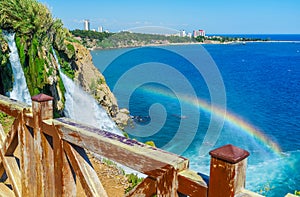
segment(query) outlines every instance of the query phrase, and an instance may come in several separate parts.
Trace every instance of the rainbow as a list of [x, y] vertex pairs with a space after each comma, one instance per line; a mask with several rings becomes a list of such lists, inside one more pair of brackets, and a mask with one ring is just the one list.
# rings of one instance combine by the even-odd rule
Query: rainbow
[[[183, 103], [188, 104], [201, 109], [206, 112], [211, 114], [213, 113], [222, 119], [226, 118], [225, 119], [226, 122], [242, 131], [248, 135], [249, 136], [254, 138], [278, 155], [282, 155], [282, 151], [279, 145], [266, 136], [263, 132], [248, 123], [238, 116], [220, 107], [213, 106], [201, 99], [196, 97], [193, 98], [185, 95], [180, 95], [180, 101], [185, 102]], [[147, 87], [148, 88], [142, 88], [143, 91], [149, 93], [158, 95], [168, 97], [172, 99], [178, 99], [175, 94], [171, 94], [164, 90], [160, 88], [156, 88], [152, 87], [151, 88]]]

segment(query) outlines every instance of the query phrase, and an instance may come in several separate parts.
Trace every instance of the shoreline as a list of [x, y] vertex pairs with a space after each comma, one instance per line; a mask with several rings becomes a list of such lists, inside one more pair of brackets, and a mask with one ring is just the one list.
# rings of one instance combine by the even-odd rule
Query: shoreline
[[222, 45], [231, 44], [238, 44], [257, 43], [300, 43], [300, 41], [297, 40], [293, 41], [289, 41], [273, 40], [265, 41], [259, 40], [261, 41], [239, 41], [221, 42], [217, 41], [201, 42], [191, 42], [173, 43], [154, 44], [139, 45], [131, 46], [114, 47], [104, 48], [99, 47], [89, 48], [87, 49], [91, 51], [98, 50], [108, 50], [119, 49], [134, 48], [147, 47], [151, 47], [168, 46], [172, 46], [191, 45], [197, 45], [218, 44]]

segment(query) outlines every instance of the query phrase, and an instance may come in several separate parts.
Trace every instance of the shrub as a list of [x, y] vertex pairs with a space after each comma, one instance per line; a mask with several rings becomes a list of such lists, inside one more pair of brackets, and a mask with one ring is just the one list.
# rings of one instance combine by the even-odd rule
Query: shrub
[[133, 189], [133, 188], [143, 181], [143, 178], [140, 178], [136, 175], [138, 174], [136, 174], [130, 173], [132, 174], [127, 174], [126, 176], [128, 180], [128, 181], [130, 184], [131, 185], [127, 188], [125, 190], [126, 193]]

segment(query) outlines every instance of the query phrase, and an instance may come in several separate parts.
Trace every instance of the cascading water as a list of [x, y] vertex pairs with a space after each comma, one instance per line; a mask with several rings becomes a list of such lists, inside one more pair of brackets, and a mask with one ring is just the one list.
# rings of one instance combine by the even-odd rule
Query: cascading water
[[4, 38], [7, 40], [10, 51], [9, 58], [11, 65], [13, 73], [14, 79], [13, 88], [11, 92], [9, 92], [9, 94], [10, 98], [23, 102], [24, 102], [29, 105], [31, 105], [31, 98], [27, 85], [25, 77], [20, 61], [18, 53], [18, 50], [14, 39], [15, 37], [15, 33], [11, 33], [4, 31], [3, 32]]
[[59, 62], [54, 50], [53, 51], [54, 56], [59, 67], [60, 75], [63, 82], [66, 90], [65, 97], [66, 101], [65, 102], [65, 110], [64, 110], [66, 117], [70, 118], [75, 120], [110, 132], [118, 135], [122, 135], [122, 133], [117, 127], [114, 122], [110, 119], [105, 110], [96, 102], [94, 98], [83, 90], [78, 86], [69, 78], [61, 71]]

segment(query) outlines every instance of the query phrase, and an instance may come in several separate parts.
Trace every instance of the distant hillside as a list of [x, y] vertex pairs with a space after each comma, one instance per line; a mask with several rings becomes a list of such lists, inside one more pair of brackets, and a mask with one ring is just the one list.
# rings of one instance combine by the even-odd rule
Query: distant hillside
[[196, 43], [217, 44], [237, 42], [262, 41], [268, 41], [268, 39], [252, 38], [239, 37], [221, 36], [199, 36], [195, 38], [193, 37], [182, 37], [173, 35], [169, 36], [154, 34], [147, 34], [127, 32], [126, 31], [118, 33], [97, 32], [93, 31], [79, 30], [70, 31], [75, 37], [79, 41], [86, 47], [90, 49], [102, 49], [119, 48], [134, 47], [154, 45], [165, 45], [177, 43]]
[[196, 42], [196, 40], [192, 38], [187, 37], [171, 36], [160, 35], [150, 34], [135, 33], [127, 32], [114, 33], [110, 33], [102, 32], [104, 33], [89, 31], [79, 30], [75, 30], [70, 32], [81, 41], [83, 45], [89, 48], [98, 48], [102, 49], [107, 48], [117, 48], [132, 47], [150, 45], [161, 45], [175, 43], [189, 43]]

